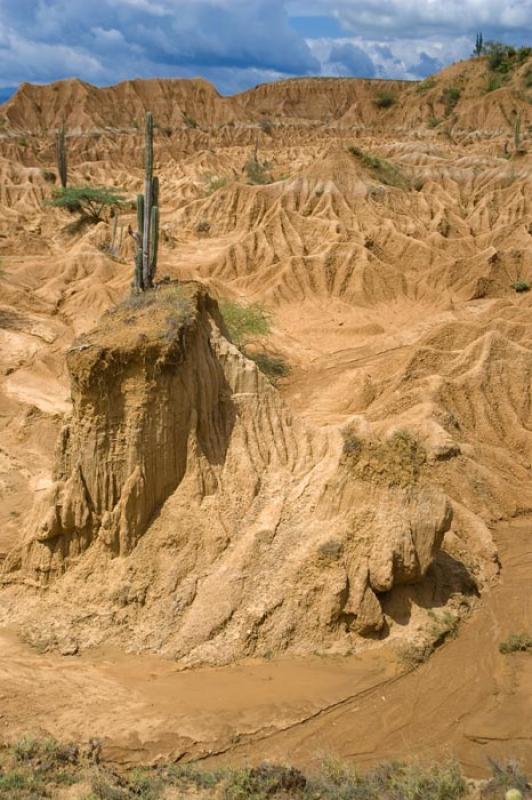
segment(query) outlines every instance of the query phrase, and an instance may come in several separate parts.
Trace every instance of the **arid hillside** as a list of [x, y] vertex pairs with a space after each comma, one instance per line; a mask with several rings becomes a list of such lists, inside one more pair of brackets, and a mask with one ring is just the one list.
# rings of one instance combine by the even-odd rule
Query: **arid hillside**
[[[360, 729], [367, 738], [377, 692], [392, 681], [396, 714], [428, 686], [435, 698], [456, 652], [455, 675], [475, 683], [464, 664], [474, 656], [486, 661], [480, 696], [468, 690], [457, 705], [485, 704], [487, 717], [454, 729], [444, 714], [436, 748], [448, 744], [481, 771], [480, 745], [464, 745], [471, 731], [492, 726], [518, 755], [526, 750], [519, 722], [530, 718], [530, 656], [513, 662], [511, 679], [497, 640], [514, 633], [504, 606], [524, 629], [532, 617], [500, 589], [507, 565], [521, 587], [529, 549], [520, 527], [513, 562], [506, 532], [511, 521], [532, 514], [532, 191], [532, 58], [525, 53], [500, 72], [485, 58], [456, 64], [422, 83], [308, 78], [263, 85], [235, 97], [222, 97], [206, 80], [137, 80], [102, 89], [74, 80], [46, 86], [24, 85], [0, 110], [0, 616], [8, 654], [0, 667], [13, 698], [25, 696], [9, 657], [10, 647], [31, 676], [41, 658], [53, 676], [61, 659], [81, 659], [80, 685], [50, 683], [50, 697], [97, 687], [93, 648], [119, 648], [130, 678], [139, 652], [162, 680], [171, 680], [156, 656], [202, 670], [220, 669], [219, 676], [252, 659], [280, 661], [279, 686], [287, 665], [326, 656], [356, 672], [361, 694]], [[247, 708], [212, 732], [212, 713], [166, 731], [156, 702], [136, 740], [110, 714], [87, 716], [119, 758], [133, 751], [151, 758], [160, 752], [192, 756], [231, 752], [258, 758], [257, 731], [289, 731], [350, 697], [347, 679], [328, 683], [318, 668], [312, 695], [285, 696], [259, 719]], [[143, 184], [144, 113], [150, 109], [156, 121], [155, 166], [160, 182], [160, 253], [156, 288], [140, 297], [133, 292], [135, 199]], [[125, 197], [120, 211], [92, 224], [49, 204], [58, 184], [54, 137], [66, 125], [70, 186], [111, 187]], [[39, 705], [39, 728], [88, 738], [89, 731], [68, 712], [48, 718], [46, 700]], [[302, 763], [310, 757], [303, 730], [272, 737], [271, 753], [290, 747]], [[513, 725], [493, 699], [513, 693], [522, 698]], [[313, 749], [320, 736], [347, 757], [346, 748], [317, 722], [308, 725]], [[15, 731], [23, 730], [28, 718], [16, 698], [5, 711]], [[414, 711], [403, 740], [420, 747], [424, 732]], [[338, 713], [338, 726], [356, 738], [347, 716]], [[394, 755], [378, 740], [373, 755]], [[475, 639], [476, 619], [485, 627]]]

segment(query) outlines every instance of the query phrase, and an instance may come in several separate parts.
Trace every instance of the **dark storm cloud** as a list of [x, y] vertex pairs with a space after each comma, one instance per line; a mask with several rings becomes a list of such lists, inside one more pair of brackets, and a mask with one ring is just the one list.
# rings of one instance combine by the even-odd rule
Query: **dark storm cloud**
[[418, 63], [410, 67], [410, 72], [417, 77], [424, 78], [438, 71], [443, 65], [438, 59], [430, 57], [426, 52], [420, 52]]
[[350, 76], [371, 78], [375, 76], [376, 70], [374, 63], [363, 49], [351, 43], [345, 43], [343, 44], [334, 44], [330, 51], [329, 62], [338, 67], [339, 74]]
[[234, 82], [239, 73], [264, 74], [305, 74], [319, 72], [320, 67], [303, 38], [289, 26], [284, 0], [99, 0], [91, 3], [86, 0], [0, 0], [0, 80], [4, 83], [23, 80], [51, 80], [69, 75], [76, 75], [97, 82], [112, 82], [135, 75], [210, 74], [216, 71]]

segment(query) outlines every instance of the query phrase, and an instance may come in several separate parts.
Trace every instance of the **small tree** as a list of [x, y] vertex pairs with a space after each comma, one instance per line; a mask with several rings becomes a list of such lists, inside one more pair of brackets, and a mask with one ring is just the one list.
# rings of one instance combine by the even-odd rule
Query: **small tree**
[[96, 223], [102, 220], [102, 216], [104, 211], [121, 205], [124, 201], [124, 196], [109, 188], [87, 187], [67, 187], [55, 191], [49, 203], [53, 207], [65, 209], [71, 212], [80, 214], [81, 218], [92, 223]]
[[478, 32], [476, 36], [476, 41], [474, 51], [474, 55], [478, 57], [482, 55], [484, 51], [484, 47], [483, 36], [482, 32]]

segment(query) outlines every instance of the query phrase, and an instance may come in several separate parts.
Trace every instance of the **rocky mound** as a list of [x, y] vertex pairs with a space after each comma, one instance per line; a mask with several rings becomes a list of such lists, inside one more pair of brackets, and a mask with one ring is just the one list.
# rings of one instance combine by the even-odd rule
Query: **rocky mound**
[[[77, 647], [111, 640], [136, 649], [152, 649], [191, 662], [225, 663], [248, 655], [276, 653], [349, 652], [361, 635], [378, 634], [385, 624], [378, 594], [392, 592], [395, 585], [423, 580], [451, 523], [451, 509], [443, 493], [429, 484], [422, 448], [404, 431], [381, 442], [366, 442], [348, 431], [315, 428], [294, 418], [271, 383], [227, 340], [216, 305], [202, 289], [167, 286], [140, 300], [128, 302], [104, 318], [99, 327], [72, 346], [67, 357], [72, 386], [73, 414], [60, 436], [54, 484], [34, 510], [23, 545], [9, 554], [4, 565], [5, 613], [29, 625], [26, 634], [34, 642], [51, 646], [74, 640]], [[32, 600], [27, 586], [37, 586]]]
[[[193, 661], [226, 662], [250, 653], [347, 651], [368, 637], [416, 635], [434, 604], [469, 604], [472, 594], [486, 590], [498, 569], [491, 525], [532, 510], [530, 420], [532, 241], [530, 227], [529, 135], [522, 110], [522, 147], [506, 146], [515, 116], [506, 102], [520, 101], [526, 62], [499, 88], [485, 93], [486, 63], [482, 59], [454, 66], [423, 86], [403, 86], [400, 102], [378, 107], [375, 81], [288, 81], [227, 100], [199, 82], [159, 82], [149, 90], [142, 81], [100, 91], [76, 82], [46, 120], [51, 127], [62, 105], [85, 133], [68, 137], [71, 184], [113, 185], [133, 199], [142, 182], [142, 136], [124, 110], [156, 104], [164, 124], [155, 137], [162, 212], [160, 277], [203, 283], [180, 302], [160, 299], [142, 308], [128, 302], [101, 319], [126, 294], [131, 277], [133, 208], [126, 203], [119, 216], [84, 228], [45, 202], [56, 184], [52, 136], [9, 132], [0, 139], [0, 250], [4, 272], [0, 313], [0, 489], [0, 557], [6, 556], [2, 598], [5, 622], [38, 621], [28, 638], [45, 646], [67, 641], [67, 649], [109, 639], [129, 647], [156, 650]], [[266, 350], [288, 366], [276, 388], [227, 339], [215, 303], [210, 297], [263, 304], [271, 323]], [[476, 134], [459, 128], [476, 101], [485, 103]], [[462, 74], [468, 76], [452, 108], [435, 106]], [[210, 118], [230, 107], [237, 123], [208, 128]], [[37, 127], [44, 112], [36, 93], [24, 107]], [[69, 410], [74, 406], [53, 466], [52, 445]], [[421, 125], [432, 102], [442, 123]], [[453, 507], [453, 522], [440, 547], [448, 516], [445, 497]], [[504, 132], [494, 108], [509, 115]], [[190, 92], [206, 97], [187, 106]], [[28, 524], [25, 514], [36, 498], [36, 508]], [[196, 129], [183, 110], [203, 121]]]

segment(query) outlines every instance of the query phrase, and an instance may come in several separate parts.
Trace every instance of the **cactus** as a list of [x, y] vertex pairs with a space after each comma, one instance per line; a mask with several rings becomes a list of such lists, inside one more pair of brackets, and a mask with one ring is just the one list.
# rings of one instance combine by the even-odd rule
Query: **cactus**
[[159, 208], [155, 204], [152, 208], [151, 219], [151, 230], [150, 253], [150, 279], [152, 283], [156, 271], [157, 265], [159, 234]]
[[145, 170], [144, 193], [137, 196], [137, 233], [132, 234], [137, 244], [137, 251], [135, 261], [135, 278], [134, 285], [139, 290], [145, 290], [152, 287], [157, 267], [159, 236], [159, 181], [157, 177], [153, 177], [153, 118], [151, 113], [147, 111], [146, 118], [145, 141]]
[[63, 189], [67, 187], [68, 174], [67, 169], [66, 133], [64, 123], [63, 123], [56, 136], [56, 156], [58, 172]]
[[514, 141], [515, 151], [518, 152], [520, 151], [521, 141], [521, 114], [517, 113], [514, 123]]
[[117, 255], [116, 242], [118, 222], [118, 218], [117, 214], [112, 211], [112, 223], [111, 234], [110, 253], [114, 258]]

